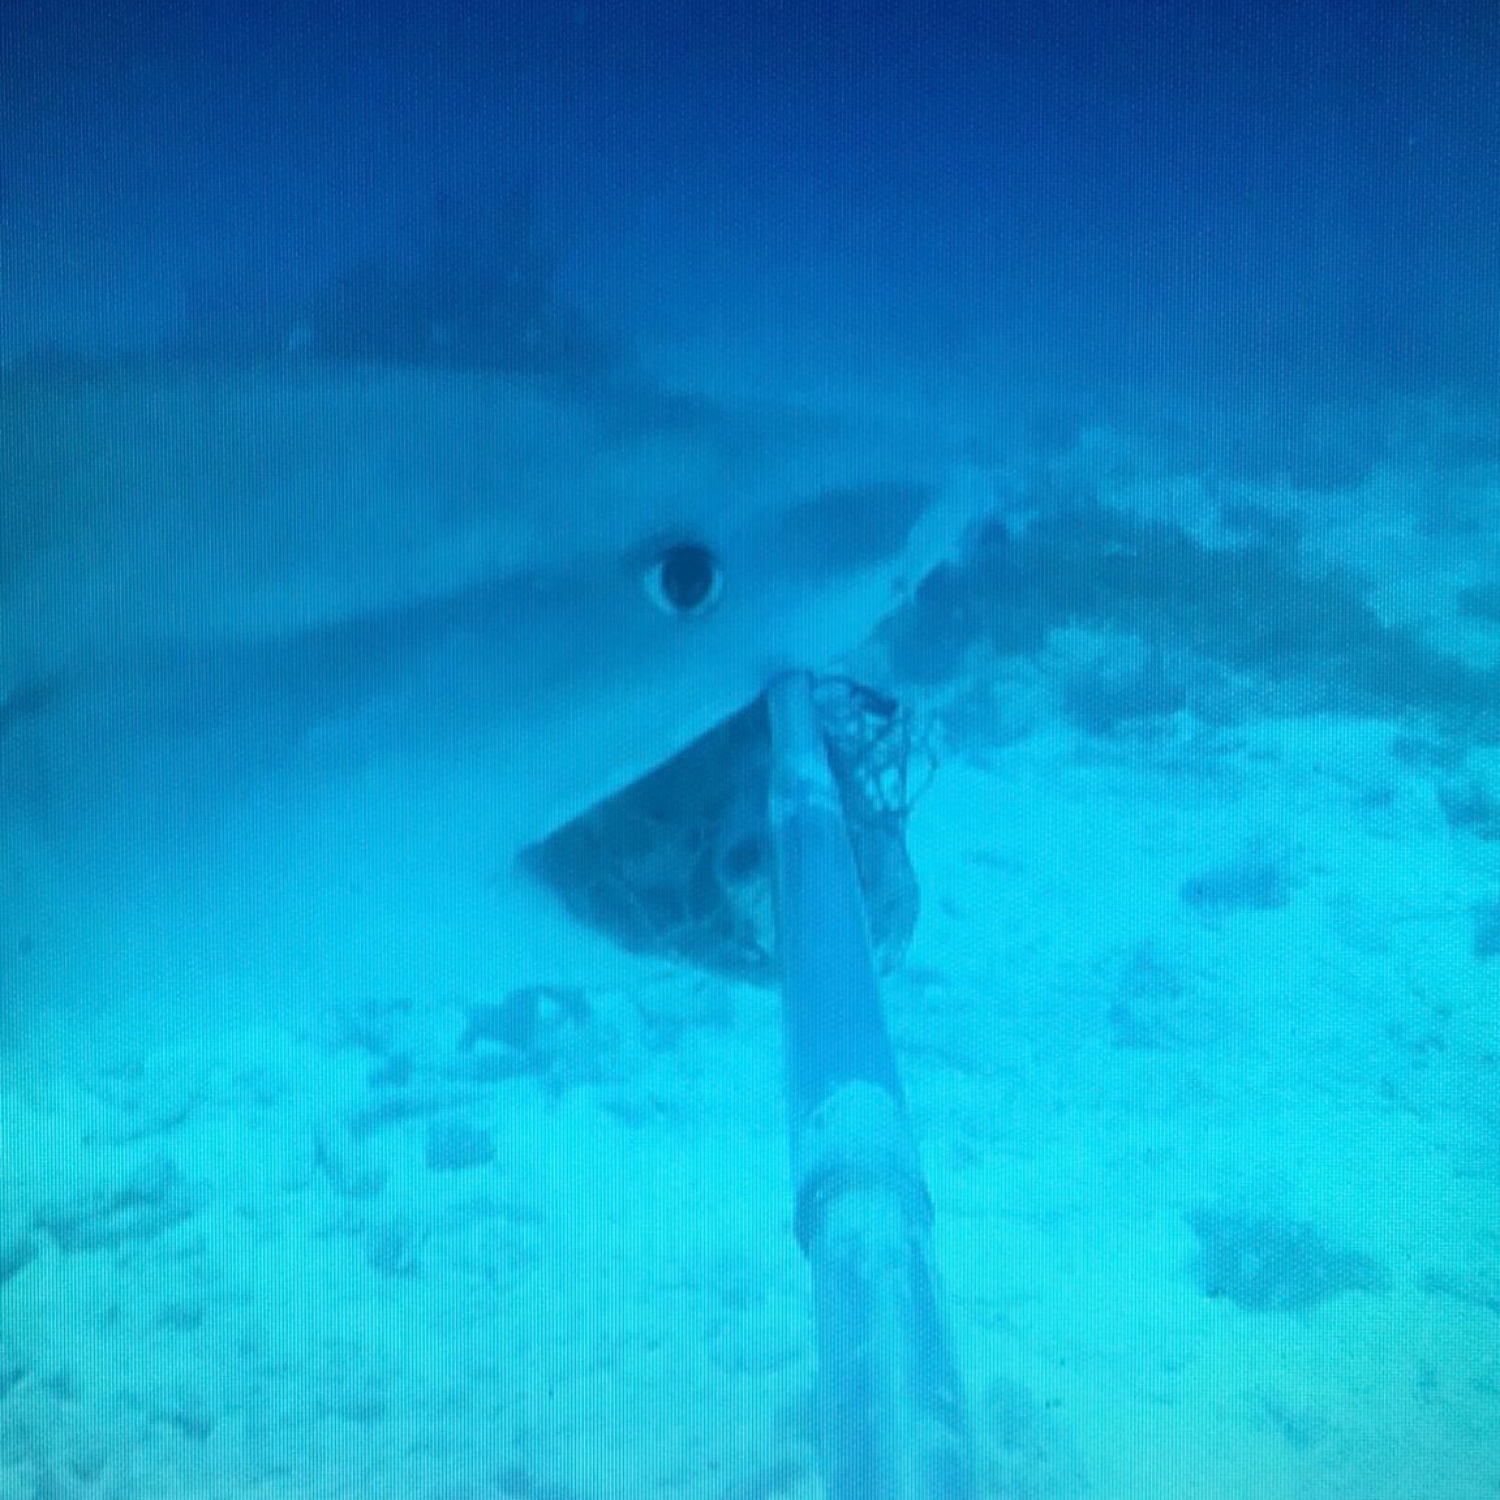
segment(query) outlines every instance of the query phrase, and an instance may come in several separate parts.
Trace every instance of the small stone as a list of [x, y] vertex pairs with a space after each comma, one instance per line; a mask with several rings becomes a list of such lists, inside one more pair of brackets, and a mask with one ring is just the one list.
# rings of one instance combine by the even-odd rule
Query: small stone
[[355, 1138], [347, 1123], [337, 1116], [325, 1115], [318, 1120], [314, 1129], [315, 1162], [334, 1190], [345, 1197], [363, 1199], [375, 1197], [384, 1189], [388, 1175], [386, 1166], [362, 1143]]
[[1247, 1310], [1258, 1312], [1300, 1311], [1315, 1307], [1345, 1292], [1379, 1292], [1387, 1289], [1388, 1276], [1379, 1263], [1363, 1253], [1326, 1241], [1313, 1226], [1303, 1221], [1205, 1208], [1189, 1213], [1189, 1222], [1200, 1242], [1198, 1275], [1201, 1291], [1210, 1298], [1224, 1298]]
[[426, 1147], [426, 1163], [430, 1170], [463, 1170], [486, 1166], [496, 1158], [495, 1141], [490, 1131], [463, 1121], [432, 1121], [428, 1127]]
[[0, 1226], [0, 1286], [27, 1266], [37, 1252], [35, 1243], [29, 1232], [9, 1231]]
[[557, 1033], [567, 1027], [586, 1027], [593, 1017], [585, 992], [577, 987], [542, 984], [522, 987], [511, 991], [500, 1003], [479, 1005], [469, 1009], [467, 1027], [459, 1043], [459, 1050], [468, 1050], [483, 1042], [495, 1043], [521, 1054], [534, 1053], [555, 1047]]
[[32, 1371], [32, 1360], [19, 1346], [0, 1334], [0, 1402]]
[[365, 1250], [367, 1263], [380, 1274], [391, 1276], [409, 1276], [417, 1274], [420, 1268], [419, 1253], [424, 1236], [419, 1226], [409, 1221], [397, 1218], [370, 1227], [365, 1234]]
[[161, 1411], [162, 1419], [184, 1437], [200, 1442], [208, 1440], [214, 1426], [214, 1415], [207, 1398], [201, 1390], [189, 1385], [183, 1385], [176, 1390]]
[[[1475, 958], [1485, 960], [1500, 957], [1500, 899], [1479, 903], [1472, 908], [1473, 928], [1472, 950]], [[0, 1250], [0, 1279], [3, 1279], [3, 1250]]]
[[91, 1188], [64, 1201], [41, 1206], [34, 1217], [35, 1228], [51, 1236], [59, 1248], [66, 1252], [114, 1249], [129, 1239], [152, 1239], [195, 1214], [208, 1198], [205, 1190], [187, 1182], [167, 1155], [156, 1154], [144, 1159], [133, 1173], [117, 1185]]
[[1287, 907], [1291, 894], [1291, 879], [1282, 861], [1252, 851], [1240, 858], [1194, 875], [1182, 884], [1179, 894], [1184, 903], [1202, 912], [1223, 913], [1242, 911], [1268, 911]]

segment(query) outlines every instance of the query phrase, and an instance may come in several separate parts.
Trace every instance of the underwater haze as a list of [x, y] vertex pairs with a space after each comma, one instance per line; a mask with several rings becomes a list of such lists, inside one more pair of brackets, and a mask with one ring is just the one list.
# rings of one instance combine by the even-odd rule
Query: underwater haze
[[790, 667], [858, 682], [866, 723], [829, 730], [881, 962], [883, 1002], [934, 1206], [933, 1246], [973, 1441], [973, 1494], [1023, 1500], [1166, 1496], [1478, 1500], [1500, 1491], [1500, 160], [1500, 11], [1485, 0], [1076, 0], [1072, 3], [134, 4], [12, 0], [0, 12], [0, 1500], [358, 1496], [429, 1500], [806, 1500], [821, 1494], [816, 1307], [794, 1213], [754, 703]]

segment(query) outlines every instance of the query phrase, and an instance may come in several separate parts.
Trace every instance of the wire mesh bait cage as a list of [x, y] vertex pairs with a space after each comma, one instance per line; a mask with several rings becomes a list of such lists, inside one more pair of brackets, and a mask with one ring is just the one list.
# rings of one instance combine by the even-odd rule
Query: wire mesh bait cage
[[[770, 764], [770, 733], [763, 697], [705, 734], [669, 761], [523, 852], [521, 866], [557, 897], [574, 916], [635, 952], [684, 961], [722, 976], [764, 984], [775, 981], [775, 934], [765, 826]], [[888, 970], [903, 956], [918, 917], [919, 893], [904, 837], [910, 810], [933, 768], [932, 740], [900, 702], [846, 678], [819, 678], [813, 695], [859, 871], [877, 962]]]

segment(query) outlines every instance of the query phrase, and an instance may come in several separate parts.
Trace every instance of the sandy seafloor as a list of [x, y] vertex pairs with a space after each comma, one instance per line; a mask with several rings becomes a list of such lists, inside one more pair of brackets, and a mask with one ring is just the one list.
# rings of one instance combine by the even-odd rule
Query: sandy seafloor
[[[1376, 691], [1358, 702], [1336, 690], [1351, 664], [1315, 644], [1288, 674], [1244, 662], [1203, 673], [1171, 618], [1145, 647], [1135, 627], [1071, 611], [1034, 650], [967, 649], [956, 668], [912, 694], [944, 724], [947, 750], [909, 830], [925, 912], [886, 999], [937, 1205], [936, 1244], [988, 1494], [1037, 1500], [1124, 1496], [1480, 1500], [1500, 1489], [1500, 744]], [[140, 934], [140, 959], [81, 994], [62, 923], [6, 954], [0, 1093], [0, 1500], [127, 1500], [131, 1497], [804, 1500], [819, 1493], [811, 1412], [815, 1362], [808, 1277], [790, 1230], [776, 996], [619, 951], [542, 900], [497, 893], [440, 986], [340, 989], [335, 965], [224, 923], [239, 966], [166, 976], [146, 912], [78, 913]], [[1428, 404], [1363, 472], [1314, 486], [1284, 471], [1226, 479], [1193, 458], [1164, 458], [1138, 430], [1085, 425], [1060, 454], [1019, 463], [1048, 493], [1084, 484], [1098, 506], [1170, 521], [1211, 546], [1229, 501], [1273, 535], [1277, 516], [1298, 518], [1300, 568], [1355, 574], [1379, 619], [1486, 673], [1500, 660], [1500, 492], [1500, 446], [1430, 437], [1495, 421]], [[520, 1066], [485, 1070], [475, 1008], [545, 986]], [[1136, 659], [1168, 663], [1185, 692], [1147, 713], [1110, 705], [1109, 671]], [[421, 945], [420, 918], [394, 908], [367, 933], [329, 923], [330, 945], [376, 953]]]

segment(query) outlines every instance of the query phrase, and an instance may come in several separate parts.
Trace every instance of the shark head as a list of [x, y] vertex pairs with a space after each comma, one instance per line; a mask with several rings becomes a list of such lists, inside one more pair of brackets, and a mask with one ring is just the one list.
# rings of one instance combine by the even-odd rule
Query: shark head
[[890, 428], [766, 404], [699, 401], [633, 382], [545, 383], [512, 372], [286, 358], [249, 362], [155, 361], [11, 373], [0, 388], [0, 479], [7, 630], [0, 651], [10, 708], [0, 714], [5, 796], [31, 812], [49, 850], [81, 832], [92, 871], [122, 854], [155, 877], [190, 849], [201, 889], [205, 836], [257, 890], [295, 889], [304, 871], [325, 890], [359, 869], [361, 889], [410, 894], [425, 885], [439, 907], [495, 878], [520, 850], [662, 762], [744, 704], [789, 665], [824, 670], [859, 643], [957, 537], [977, 507], [967, 472]]

